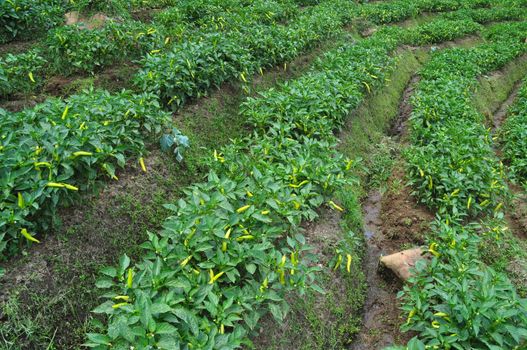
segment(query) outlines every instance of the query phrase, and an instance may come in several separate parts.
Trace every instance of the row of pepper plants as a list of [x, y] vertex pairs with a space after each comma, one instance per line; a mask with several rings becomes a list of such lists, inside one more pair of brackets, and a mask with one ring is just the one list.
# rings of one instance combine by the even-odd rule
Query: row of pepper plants
[[[405, 152], [410, 183], [420, 201], [437, 211], [437, 217], [428, 236], [430, 260], [416, 265], [416, 276], [411, 278], [400, 294], [403, 309], [408, 315], [402, 330], [418, 332], [418, 337], [412, 341], [412, 348], [465, 349], [522, 349], [527, 338], [527, 302], [517, 295], [515, 287], [504, 272], [494, 270], [482, 262], [480, 248], [482, 237], [492, 237], [498, 243], [506, 227], [503, 220], [503, 202], [507, 194], [504, 166], [494, 154], [492, 135], [485, 125], [485, 119], [470, 102], [479, 76], [503, 67], [526, 52], [527, 27], [525, 22], [500, 24], [483, 31], [488, 43], [469, 49], [449, 49], [436, 53], [421, 72], [421, 80], [412, 101], [413, 111], [410, 119], [411, 145]], [[480, 223], [470, 223], [473, 218], [483, 218]]]
[[223, 1], [204, 1], [186, 0], [176, 1], [172, 0], [152, 1], [150, 5], [148, 1], [136, 0], [132, 1], [116, 0], [7, 0], [0, 3], [0, 43], [3, 44], [15, 40], [25, 40], [33, 38], [37, 35], [45, 34], [47, 30], [62, 25], [64, 21], [64, 14], [69, 11], [79, 11], [85, 13], [101, 12], [126, 19], [131, 19], [131, 12], [135, 10], [143, 10], [154, 5], [157, 9], [172, 6], [177, 6], [186, 11], [188, 15], [207, 12], [210, 16], [227, 11], [246, 12], [252, 12], [252, 15], [259, 14], [263, 17], [270, 19], [276, 15], [280, 18], [283, 7], [287, 7], [286, 13], [297, 6], [292, 0], [266, 1], [241, 1], [237, 0]]
[[189, 40], [200, 41], [203, 36], [213, 32], [232, 30], [257, 25], [264, 29], [273, 27], [279, 22], [284, 22], [297, 16], [297, 6], [287, 0], [267, 1], [259, 0], [244, 6], [242, 1], [234, 0], [220, 6], [205, 4], [197, 0], [186, 0], [171, 8], [156, 15], [152, 23], [144, 23], [130, 19], [108, 22], [101, 28], [90, 30], [84, 28], [82, 24], [78, 25], [61, 26], [49, 31], [41, 45], [37, 45], [26, 52], [19, 54], [8, 54], [0, 60], [0, 95], [7, 95], [37, 91], [45, 82], [47, 76], [57, 74], [67, 75], [75, 73], [92, 74], [117, 62], [133, 60], [143, 57], [147, 52], [153, 55], [171, 48], [178, 43], [185, 42]]
[[[334, 36], [345, 25], [358, 18], [373, 19], [377, 16], [392, 15], [379, 23], [384, 23], [407, 18], [426, 10], [442, 10], [469, 7], [487, 6], [489, 2], [475, 1], [445, 8], [436, 5], [442, 1], [429, 1], [427, 6], [422, 6], [412, 11], [404, 11], [397, 15], [403, 6], [398, 1], [385, 3], [366, 4], [361, 7], [347, 1], [326, 2], [310, 9], [294, 23], [286, 27], [263, 28], [258, 26], [245, 27], [228, 35], [211, 34], [194, 41], [184, 42], [176, 46], [170, 51], [161, 54], [147, 55], [141, 62], [141, 68], [135, 79], [138, 86], [143, 89], [158, 94], [165, 103], [176, 109], [190, 98], [197, 98], [207, 93], [212, 86], [217, 86], [226, 81], [236, 79], [245, 82], [254, 74], [268, 67], [287, 62], [303, 51], [317, 44], [322, 40]], [[521, 16], [524, 10], [515, 8], [508, 11], [504, 18], [516, 18]], [[463, 32], [472, 31], [477, 24], [468, 22], [469, 28], [459, 27]], [[430, 28], [430, 32], [435, 32], [435, 28]], [[490, 12], [495, 9], [486, 9]]]
[[[382, 7], [376, 3], [359, 6], [350, 1], [325, 2], [307, 9], [300, 16], [295, 5], [286, 0], [273, 2], [258, 1], [248, 6], [234, 6], [241, 4], [239, 0], [234, 0], [222, 4], [215, 2], [203, 4], [197, 0], [186, 0], [157, 14], [152, 23], [148, 24], [128, 20], [121, 23], [111, 22], [100, 29], [86, 30], [78, 26], [65, 26], [57, 28], [48, 34], [43, 47], [36, 47], [25, 53], [7, 56], [0, 60], [0, 93], [7, 95], [19, 92], [32, 92], [42, 87], [46, 77], [51, 74], [93, 73], [116, 62], [144, 57], [140, 62], [142, 68], [136, 78], [136, 87], [160, 94], [165, 102], [176, 108], [187, 99], [203, 95], [212, 87], [228, 79], [237, 79], [244, 82], [254, 73], [267, 67], [286, 62], [326, 38], [336, 35], [341, 27], [355, 18], [374, 19], [378, 16], [403, 12], [385, 19], [381, 23], [410, 17], [421, 11], [444, 8], [435, 4], [443, 1], [435, 0], [413, 11], [401, 10], [407, 5], [391, 2]], [[467, 7], [487, 6], [487, 3], [470, 2]], [[517, 16], [517, 10], [511, 10], [510, 16]], [[287, 21], [287, 25], [280, 24]]]
[[17, 252], [26, 241], [39, 242], [40, 237], [54, 221], [57, 207], [77, 198], [75, 192], [92, 187], [96, 179], [101, 176], [117, 179], [115, 166], [124, 166], [128, 158], [139, 158], [144, 169], [141, 156], [145, 151], [144, 140], [148, 135], [160, 133], [171, 121], [171, 115], [161, 109], [156, 96], [149, 94], [134, 94], [129, 91], [113, 94], [103, 91], [90, 91], [64, 99], [49, 99], [33, 108], [14, 113], [0, 109], [0, 182], [0, 256], [5, 257]]
[[504, 123], [499, 132], [499, 136], [502, 152], [502, 156], [506, 163], [510, 172], [512, 179], [519, 183], [527, 184], [527, 79], [525, 79], [519, 91], [515, 102], [508, 112], [507, 120]]
[[[288, 307], [283, 297], [288, 292], [304, 293], [307, 289], [322, 290], [315, 284], [315, 274], [320, 269], [299, 227], [302, 220], [314, 220], [317, 216], [316, 209], [322, 205], [341, 211], [347, 210], [333, 200], [334, 193], [345, 186], [356, 185], [357, 179], [350, 173], [357, 164], [336, 151], [334, 131], [339, 128], [350, 111], [358, 106], [368, 93], [384, 84], [387, 76], [395, 65], [391, 54], [400, 45], [416, 39], [401, 28], [387, 28], [360, 42], [346, 44], [325, 54], [305, 75], [247, 100], [240, 108], [253, 130], [253, 134], [214, 152], [209, 159], [211, 169], [205, 182], [193, 185], [186, 189], [184, 198], [165, 206], [174, 212], [163, 224], [163, 229], [157, 233], [149, 233], [149, 240], [143, 244], [145, 256], [139, 263], [132, 265], [129, 257], [123, 256], [118, 266], [104, 268], [96, 286], [104, 290], [104, 302], [93, 312], [107, 316], [108, 325], [100, 325], [99, 333], [89, 333], [86, 345], [96, 349], [127, 349], [131, 346], [143, 349], [230, 349], [250, 345], [249, 337], [261, 317], [269, 311], [277, 320], [284, 320]], [[346, 273], [352, 257], [344, 252], [335, 264]], [[446, 28], [439, 33], [447, 39], [458, 29], [449, 22], [441, 21]]]
[[63, 23], [63, 18], [65, 11], [62, 0], [8, 0], [0, 2], [0, 44], [4, 44], [16, 39], [24, 39], [34, 37], [36, 33], [43, 32]]

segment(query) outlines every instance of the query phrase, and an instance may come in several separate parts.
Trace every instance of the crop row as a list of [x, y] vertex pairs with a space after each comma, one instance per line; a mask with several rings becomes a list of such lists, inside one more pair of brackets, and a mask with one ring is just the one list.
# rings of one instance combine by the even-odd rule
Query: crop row
[[[431, 260], [416, 265], [416, 274], [402, 291], [403, 309], [407, 314], [407, 320], [401, 329], [419, 332], [414, 342], [416, 346], [446, 349], [521, 349], [527, 338], [527, 304], [516, 293], [514, 286], [504, 273], [495, 271], [480, 261], [481, 237], [487, 236], [499, 240], [505, 227], [502, 222], [502, 201], [506, 191], [502, 166], [494, 155], [491, 136], [484, 124], [484, 119], [470, 102], [478, 76], [500, 68], [526, 51], [527, 47], [521, 38], [526, 35], [524, 23], [499, 24], [485, 32], [484, 36], [500, 39], [469, 49], [451, 49], [436, 53], [421, 73], [422, 79], [412, 102], [411, 131], [412, 147], [406, 152], [410, 179], [420, 200], [439, 211], [428, 238]], [[484, 225], [463, 224], [463, 218], [482, 213], [494, 213], [494, 219], [486, 221]]]
[[500, 131], [500, 140], [502, 145], [503, 157], [506, 161], [513, 178], [521, 182], [527, 181], [527, 78], [523, 84], [518, 93], [517, 99], [515, 103], [509, 111], [508, 117]]
[[[522, 39], [525, 35], [525, 23], [501, 25], [489, 30], [485, 36], [500, 40], [471, 50], [457, 49], [449, 50], [430, 62], [422, 72], [423, 79], [413, 100], [414, 110], [411, 117], [412, 139], [414, 146], [409, 149], [407, 153], [411, 182], [422, 202], [432, 207], [437, 208], [440, 214], [461, 217], [499, 209], [502, 205], [500, 200], [503, 193], [504, 185], [502, 165], [496, 161], [491, 144], [491, 135], [485, 128], [483, 116], [471, 104], [471, 96], [476, 77], [483, 73], [500, 68], [507, 62], [525, 52], [526, 46]], [[501, 30], [501, 35], [494, 34], [497, 28]]]
[[0, 3], [0, 44], [4, 44], [16, 38], [29, 38], [39, 32], [44, 32], [49, 29], [62, 23], [65, 11], [62, 5], [64, 1], [58, 0], [7, 0]]
[[[45, 76], [52, 74], [93, 73], [103, 68], [121, 61], [138, 59], [148, 52], [153, 54], [173, 46], [175, 42], [190, 38], [199, 42], [201, 37], [212, 31], [216, 32], [227, 25], [232, 30], [253, 26], [260, 23], [259, 28], [264, 31], [277, 22], [294, 17], [297, 9], [294, 4], [287, 2], [254, 1], [248, 6], [242, 6], [240, 0], [229, 1], [229, 6], [222, 4], [223, 12], [212, 12], [208, 5], [195, 0], [186, 0], [170, 11], [159, 13], [152, 24], [148, 24], [131, 20], [107, 22], [102, 28], [87, 30], [81, 25], [61, 26], [48, 32], [42, 45], [38, 45], [27, 52], [15, 55], [9, 54], [0, 60], [0, 95], [8, 95], [17, 92], [30, 92], [40, 88], [45, 81]], [[198, 21], [201, 27], [195, 27]]]
[[[130, 346], [178, 349], [203, 348], [236, 348], [248, 343], [247, 338], [263, 314], [270, 312], [281, 321], [288, 309], [283, 297], [288, 290], [303, 293], [307, 288], [319, 289], [313, 282], [316, 267], [299, 229], [302, 220], [313, 220], [317, 215], [315, 209], [324, 203], [335, 210], [346, 210], [330, 199], [335, 191], [357, 181], [348, 173], [355, 163], [336, 152], [334, 130], [340, 127], [351, 109], [355, 109], [368, 93], [384, 84], [395, 60], [390, 55], [404, 40], [405, 29], [394, 28], [376, 33], [367, 39], [354, 44], [347, 44], [325, 54], [305, 76], [263, 93], [258, 98], [250, 98], [242, 105], [241, 112], [254, 128], [253, 136], [239, 140], [215, 152], [210, 160], [211, 171], [206, 182], [188, 187], [185, 198], [166, 206], [174, 212], [163, 224], [163, 230], [157, 234], [150, 233], [148, 242], [143, 245], [147, 255], [134, 267], [126, 256], [122, 258], [119, 266], [102, 269], [103, 278], [96, 285], [105, 290], [105, 302], [93, 311], [108, 316], [109, 324], [98, 333], [88, 333], [88, 346], [99, 349], [109, 348], [124, 349]], [[345, 272], [348, 257], [342, 256], [342, 268]]]
[[386, 2], [376, 2], [371, 4], [367, 4], [360, 9], [360, 18], [366, 19], [376, 24], [387, 24], [402, 21], [406, 19], [415, 17], [424, 12], [436, 12], [453, 11], [466, 8], [472, 8], [489, 7], [495, 3], [493, 0], [454, 0], [448, 1], [426, 0], [395, 0]]
[[[244, 42], [252, 42], [251, 48], [257, 46], [261, 38], [272, 41], [274, 39], [273, 32], [286, 31], [288, 26], [277, 25], [274, 21], [259, 24], [258, 19], [254, 15], [254, 8], [244, 7], [248, 12], [242, 12], [245, 19], [240, 21], [240, 12], [230, 11], [231, 15], [238, 14], [235, 21], [239, 27], [221, 35], [217, 30], [205, 28], [192, 28], [179, 18], [179, 13], [159, 13], [155, 22], [148, 24], [130, 20], [121, 22], [109, 21], [102, 28], [87, 30], [78, 25], [58, 27], [47, 34], [43, 47], [36, 47], [25, 53], [15, 55], [9, 54], [0, 61], [0, 94], [7, 95], [17, 92], [29, 92], [38, 89], [45, 81], [46, 75], [54, 74], [93, 73], [103, 68], [124, 60], [133, 60], [142, 57], [148, 52], [152, 56], [157, 56], [170, 49], [177, 51], [202, 42], [213, 46], [214, 42], [209, 38], [225, 36], [230, 46], [241, 46], [236, 40], [243, 36]], [[313, 8], [300, 18], [296, 25], [297, 31], [312, 23], [309, 18], [317, 16], [317, 8]], [[254, 28], [250, 37], [244, 37], [247, 33], [238, 33], [244, 28]], [[284, 7], [284, 14], [290, 12]], [[198, 0], [188, 0], [189, 4]], [[298, 40], [304, 40], [299, 34]], [[240, 47], [242, 51], [248, 47]]]
[[[358, 11], [369, 6], [358, 7], [348, 2], [342, 2], [337, 6], [333, 3], [323, 3], [316, 7], [310, 9], [310, 13], [299, 17], [297, 21], [286, 27], [247, 27], [235, 33], [219, 36], [213, 33], [194, 41], [185, 42], [175, 46], [171, 51], [153, 55], [147, 55], [141, 62], [142, 67], [135, 79], [137, 85], [141, 88], [159, 95], [164, 102], [176, 108], [190, 98], [202, 96], [213, 86], [217, 86], [227, 80], [238, 79], [244, 82], [255, 72], [266, 67], [289, 61], [300, 52], [326, 38], [335, 35], [343, 25], [362, 15]], [[442, 36], [436, 32], [442, 28], [454, 34], [440, 22], [434, 29], [430, 26], [419, 28], [423, 32], [407, 33], [422, 40], [420, 42], [410, 37], [408, 41], [415, 44], [435, 41], [426, 39], [425, 34]], [[480, 28], [474, 21], [449, 22], [457, 27], [460, 35], [476, 32]], [[516, 17], [519, 10], [511, 10], [511, 16]], [[495, 9], [486, 9], [490, 12]]]
[[[296, 16], [296, 9], [288, 2], [257, 2], [248, 7], [239, 7], [245, 11], [233, 11], [235, 0], [224, 4], [202, 4], [197, 0], [187, 0], [156, 15], [152, 24], [129, 21], [118, 23], [111, 22], [101, 29], [85, 30], [75, 26], [61, 27], [49, 32], [44, 46], [19, 55], [9, 55], [0, 61], [0, 94], [7, 95], [14, 93], [35, 91], [44, 83], [46, 75], [55, 73], [68, 74], [79, 72], [92, 73], [111, 64], [127, 59], [135, 59], [145, 56], [141, 62], [142, 69], [136, 77], [137, 86], [159, 94], [165, 103], [172, 102], [175, 107], [187, 99], [204, 94], [212, 87], [228, 79], [247, 80], [249, 74], [271, 65], [288, 61], [302, 51], [339, 32], [341, 26], [360, 16], [371, 16], [362, 13], [370, 4], [359, 6], [347, 1], [325, 2], [304, 11], [302, 15]], [[398, 11], [399, 5], [394, 4], [381, 12]], [[280, 25], [275, 21], [291, 19], [289, 25]], [[212, 53], [211, 46], [218, 50], [219, 54]], [[518, 16], [512, 9], [510, 16]], [[269, 16], [269, 5], [274, 10]], [[406, 13], [403, 17], [407, 18], [413, 13]], [[373, 8], [367, 13], [377, 13]], [[430, 4], [442, 2], [435, 0]], [[476, 2], [470, 6], [477, 6]]]
[[126, 92], [112, 95], [104, 91], [87, 91], [79, 95], [72, 96], [66, 100], [50, 99], [34, 108], [13, 114], [0, 108], [0, 157], [3, 161], [0, 165], [0, 252], [4, 256], [13, 254], [26, 240], [38, 241], [37, 237], [47, 230], [58, 206], [73, 198], [76, 191], [90, 187], [98, 176], [103, 175], [116, 179], [115, 166], [124, 166], [128, 157], [140, 157], [144, 151], [143, 139], [147, 133], [159, 133], [164, 125], [169, 125], [171, 115], [162, 111], [155, 96], [147, 94], [136, 95]]
[[[141, 1], [105, 0], [82, 0], [78, 1], [48, 0], [9, 0], [0, 3], [0, 43], [5, 43], [15, 39], [20, 40], [34, 38], [36, 34], [42, 34], [48, 30], [64, 23], [64, 14], [69, 11], [74, 10], [91, 13], [99, 11], [104, 13], [129, 19], [131, 10], [135, 8], [141, 8]], [[256, 16], [269, 21], [274, 19], [283, 20], [287, 19], [290, 14], [296, 12], [296, 4], [290, 0], [266, 1], [241, 1], [237, 0], [223, 1], [212, 1], [206, 2], [194, 0], [187, 0], [179, 1], [168, 0], [155, 2], [156, 7], [177, 7], [182, 16], [189, 22], [196, 20], [205, 20], [202, 24], [206, 23], [207, 19], [246, 12], [252, 16]], [[235, 19], [244, 19], [236, 15]]]

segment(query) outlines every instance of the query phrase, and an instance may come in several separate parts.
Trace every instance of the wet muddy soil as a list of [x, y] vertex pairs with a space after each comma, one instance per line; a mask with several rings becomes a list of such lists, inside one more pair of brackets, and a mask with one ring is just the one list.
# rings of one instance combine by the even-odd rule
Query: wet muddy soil
[[[418, 246], [423, 243], [423, 236], [433, 215], [416, 203], [409, 188], [404, 185], [406, 181], [402, 162], [397, 162], [388, 181], [387, 191], [381, 194], [378, 190], [371, 191], [363, 203], [364, 219], [364, 231], [366, 239], [367, 251], [364, 266], [368, 288], [364, 311], [363, 326], [354, 343], [353, 350], [360, 350], [381, 349], [390, 345], [404, 343], [411, 338], [411, 334], [402, 334], [399, 329], [401, 322], [396, 294], [402, 288], [402, 284], [393, 273], [379, 266], [379, 260], [381, 256], [392, 254], [408, 248]], [[394, 120], [390, 129], [390, 135], [402, 145], [407, 137], [407, 123], [412, 111], [410, 99], [419, 80], [419, 76], [415, 75], [410, 80], [402, 95], [397, 116]]]

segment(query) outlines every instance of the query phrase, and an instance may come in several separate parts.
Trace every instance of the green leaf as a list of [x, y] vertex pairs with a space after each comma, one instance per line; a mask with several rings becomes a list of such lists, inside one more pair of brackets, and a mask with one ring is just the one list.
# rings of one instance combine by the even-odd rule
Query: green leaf
[[97, 288], [106, 289], [104, 288], [109, 288], [113, 286], [114, 286], [114, 282], [112, 280], [108, 279], [101, 279], [97, 281], [96, 282], [95, 284]]
[[407, 347], [408, 350], [424, 350], [426, 349], [425, 344], [416, 337], [414, 337], [408, 342]]
[[97, 333], [88, 333], [87, 336], [88, 339], [92, 342], [96, 344], [105, 345], [110, 345], [112, 339], [105, 335]]
[[164, 313], [172, 311], [172, 308], [168, 305], [165, 303], [155, 303], [151, 305], [151, 313], [153, 314], [157, 314]]
[[280, 306], [276, 304], [270, 304], [269, 307], [269, 309], [271, 313], [275, 319], [276, 320], [281, 323], [284, 321], [284, 315]]
[[199, 329], [197, 317], [191, 312], [188, 310], [184, 308], [178, 307], [173, 310], [174, 315], [175, 315], [186, 323], [191, 331], [194, 335], [198, 335], [199, 333]]
[[256, 266], [255, 264], [250, 263], [245, 265], [246, 269], [250, 274], [254, 274], [254, 271], [255, 273], [257, 267]]
[[113, 267], [105, 267], [101, 269], [100, 272], [101, 273], [108, 276], [113, 278], [116, 277], [117, 277], [117, 270]]
[[98, 314], [111, 314], [115, 311], [114, 310], [111, 306], [115, 304], [111, 301], [107, 301], [93, 309], [92, 312]]

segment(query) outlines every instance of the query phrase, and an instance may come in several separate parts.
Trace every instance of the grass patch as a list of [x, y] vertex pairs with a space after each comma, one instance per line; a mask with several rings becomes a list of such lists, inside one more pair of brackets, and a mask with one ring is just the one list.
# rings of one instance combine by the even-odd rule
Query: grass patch
[[485, 115], [489, 122], [491, 122], [494, 113], [508, 97], [514, 88], [516, 83], [527, 74], [527, 55], [525, 55], [520, 58], [508, 64], [501, 70], [495, 73], [480, 78], [472, 102], [479, 112]]

